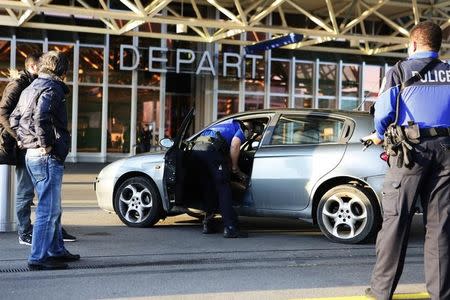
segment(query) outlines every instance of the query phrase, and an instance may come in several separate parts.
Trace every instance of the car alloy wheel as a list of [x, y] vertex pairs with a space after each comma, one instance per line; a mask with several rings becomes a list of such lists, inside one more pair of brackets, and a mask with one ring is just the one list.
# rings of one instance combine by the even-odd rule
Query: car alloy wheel
[[127, 225], [133, 227], [148, 227], [153, 225], [158, 222], [161, 216], [161, 202], [159, 194], [150, 181], [143, 177], [134, 177], [126, 180], [119, 186], [115, 195], [115, 210], [122, 222]]
[[370, 238], [377, 231], [380, 220], [378, 205], [376, 200], [372, 199], [364, 188], [354, 185], [341, 185], [331, 189], [323, 196], [319, 202], [317, 213], [317, 221], [322, 232], [330, 239], [335, 242], [352, 244], [364, 241]]

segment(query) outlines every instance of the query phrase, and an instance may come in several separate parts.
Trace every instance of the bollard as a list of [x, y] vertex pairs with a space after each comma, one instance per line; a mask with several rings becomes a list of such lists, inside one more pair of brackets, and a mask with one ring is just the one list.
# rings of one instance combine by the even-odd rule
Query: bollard
[[7, 165], [0, 165], [0, 232], [16, 231], [14, 198], [11, 192], [12, 190], [11, 167]]

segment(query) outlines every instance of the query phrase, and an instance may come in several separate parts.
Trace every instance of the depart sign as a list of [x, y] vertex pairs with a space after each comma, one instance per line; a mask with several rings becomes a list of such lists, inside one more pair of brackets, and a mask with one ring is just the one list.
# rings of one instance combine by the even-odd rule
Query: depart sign
[[[197, 57], [195, 52], [190, 49], [177, 48], [176, 52], [175, 67], [175, 72], [180, 73], [182, 66], [189, 66], [195, 68], [195, 75], [208, 73], [216, 77], [216, 67], [213, 63], [211, 55], [208, 51], [204, 51], [200, 57], [198, 63], [195, 63]], [[242, 56], [236, 53], [228, 52], [223, 52], [222, 76], [227, 77], [230, 69], [235, 69], [237, 77], [241, 79], [242, 72], [243, 61], [248, 59], [251, 60], [251, 78], [255, 80], [256, 74], [256, 69], [257, 61], [263, 59], [263, 56], [259, 55], [249, 54]], [[122, 44], [120, 47], [120, 70], [135, 70], [139, 65], [141, 56], [137, 47], [130, 45]], [[158, 68], [154, 65], [158, 63], [162, 66], [167, 66], [168, 60], [164, 54], [169, 50], [165, 47], [149, 47], [148, 62], [148, 71], [166, 73], [168, 68]], [[124, 65], [124, 51], [131, 51], [133, 58], [133, 65]]]

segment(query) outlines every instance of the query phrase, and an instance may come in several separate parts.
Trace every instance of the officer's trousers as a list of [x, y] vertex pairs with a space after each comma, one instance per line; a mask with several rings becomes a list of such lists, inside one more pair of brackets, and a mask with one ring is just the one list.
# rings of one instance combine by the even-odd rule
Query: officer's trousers
[[390, 157], [390, 168], [386, 175], [383, 188], [383, 224], [376, 243], [376, 250], [377, 260], [371, 277], [371, 289], [378, 299], [391, 299], [400, 278], [403, 269], [411, 223], [415, 208], [415, 202], [420, 197], [424, 210], [425, 242], [424, 249], [425, 275], [427, 289], [433, 300], [450, 300], [450, 263], [449, 259], [450, 219], [450, 137], [423, 138], [420, 143], [414, 147], [413, 157], [415, 163], [411, 169], [404, 167], [400, 168], [396, 167], [396, 157]]
[[217, 206], [217, 200], [219, 205], [219, 209], [222, 216], [224, 226], [237, 226], [237, 215], [232, 206], [232, 195], [230, 183], [230, 173], [229, 164], [224, 154], [219, 151], [210, 143], [199, 143], [194, 145], [192, 153], [192, 159], [197, 165], [197, 170], [199, 170], [199, 180], [202, 191], [202, 195], [206, 213], [210, 214], [214, 213]]

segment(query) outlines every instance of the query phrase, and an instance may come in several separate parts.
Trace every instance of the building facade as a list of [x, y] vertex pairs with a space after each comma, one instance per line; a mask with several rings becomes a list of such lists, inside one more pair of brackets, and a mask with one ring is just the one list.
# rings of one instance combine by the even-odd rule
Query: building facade
[[[67, 97], [70, 129], [72, 140], [68, 162], [105, 162], [142, 152], [158, 150], [157, 141], [163, 137], [172, 137], [189, 109], [195, 106], [196, 112], [194, 131], [215, 120], [235, 112], [267, 108], [316, 108], [358, 110], [368, 110], [378, 93], [382, 78], [394, 59], [307, 52], [279, 49], [266, 51], [256, 55], [246, 55], [243, 46], [214, 43], [201, 43], [152, 38], [50, 31], [3, 27], [0, 33], [0, 93], [7, 85], [10, 68], [23, 69], [25, 58], [30, 52], [55, 50], [64, 51], [72, 64], [66, 80], [71, 92]], [[152, 27], [148, 23], [146, 28], [141, 27], [137, 30], [168, 32], [165, 24]], [[264, 39], [270, 36], [251, 37], [244, 33], [236, 38], [247, 39]]]

